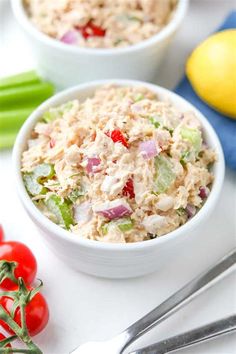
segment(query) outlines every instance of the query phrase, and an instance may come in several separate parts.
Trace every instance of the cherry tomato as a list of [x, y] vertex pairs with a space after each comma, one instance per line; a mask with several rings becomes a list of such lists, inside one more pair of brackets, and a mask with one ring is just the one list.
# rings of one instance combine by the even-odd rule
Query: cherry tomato
[[[0, 331], [0, 344], [1, 342], [1, 341], [6, 339], [6, 338]], [[10, 343], [4, 346], [5, 347], [10, 347], [11, 348], [12, 347]], [[1, 347], [1, 346], [0, 345], [0, 347]]]
[[90, 37], [96, 36], [99, 37], [104, 37], [106, 32], [103, 28], [100, 27], [95, 25], [92, 21], [90, 21], [84, 26], [76, 26], [76, 29], [80, 31], [83, 37], [86, 39]]
[[[30, 336], [33, 336], [41, 332], [46, 326], [48, 322], [49, 318], [49, 311], [47, 303], [44, 297], [41, 293], [37, 293], [33, 298], [26, 306], [25, 310], [26, 316], [26, 325], [28, 329]], [[10, 313], [13, 303], [13, 299], [8, 297], [4, 296], [0, 298], [0, 303], [7, 312]], [[14, 319], [17, 324], [21, 326], [20, 310], [18, 306], [15, 312]], [[5, 330], [11, 334], [15, 334], [4, 321], [0, 319], [0, 324]], [[30, 287], [27, 289], [31, 289]]]
[[3, 242], [5, 237], [4, 232], [4, 230], [1, 224], [0, 225], [0, 242]]
[[[18, 264], [14, 272], [15, 278], [22, 277], [27, 285], [30, 285], [34, 280], [36, 275], [37, 269], [37, 263], [35, 258], [32, 252], [27, 246], [22, 243], [14, 241], [8, 241], [0, 244], [0, 260], [14, 261], [18, 263]], [[9, 279], [4, 279], [0, 286], [4, 289], [10, 290], [16, 286], [14, 282]]]

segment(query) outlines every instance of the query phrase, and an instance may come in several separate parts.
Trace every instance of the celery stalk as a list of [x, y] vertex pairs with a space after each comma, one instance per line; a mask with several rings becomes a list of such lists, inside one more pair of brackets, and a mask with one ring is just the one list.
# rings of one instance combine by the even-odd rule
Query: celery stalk
[[36, 71], [31, 70], [33, 71], [29, 71], [6, 77], [0, 79], [0, 89], [4, 89], [12, 87], [20, 86], [29, 84], [33, 84], [38, 83], [41, 81], [39, 77], [36, 72]]
[[35, 106], [43, 101], [49, 97], [54, 93], [54, 88], [52, 84], [47, 82], [41, 82], [43, 83], [38, 83], [14, 88], [10, 88], [2, 90], [0, 90], [0, 110], [10, 109], [14, 109], [22, 107], [30, 107]]
[[0, 133], [0, 150], [4, 149], [8, 149], [12, 147], [13, 146], [18, 132], [17, 131], [14, 131], [10, 132]]
[[32, 112], [35, 109], [32, 107], [30, 108], [23, 108], [18, 110], [0, 111], [0, 132], [13, 131], [19, 129], [24, 122]]

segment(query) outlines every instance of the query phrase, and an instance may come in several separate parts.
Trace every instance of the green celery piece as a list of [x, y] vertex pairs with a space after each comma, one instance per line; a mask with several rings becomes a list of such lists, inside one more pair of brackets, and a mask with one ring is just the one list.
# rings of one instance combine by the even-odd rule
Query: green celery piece
[[70, 101], [66, 103], [60, 106], [61, 107], [52, 108], [48, 111], [44, 112], [43, 117], [42, 115], [42, 120], [47, 123], [49, 123], [58, 118], [62, 117], [63, 113], [71, 109], [73, 105], [73, 103], [74, 102]]
[[103, 224], [101, 228], [101, 230], [103, 235], [107, 235], [108, 231], [108, 228], [110, 223], [105, 223], [107, 224]]
[[200, 130], [192, 128], [186, 127], [182, 127], [180, 130], [181, 137], [185, 140], [191, 143], [194, 149], [196, 156], [200, 152], [202, 143], [202, 139]]
[[44, 194], [47, 192], [47, 188], [46, 188], [41, 184], [38, 182], [33, 173], [27, 173], [23, 175], [23, 177], [24, 183], [27, 190], [30, 195], [35, 196], [40, 194]]
[[49, 196], [49, 197], [45, 202], [46, 205], [48, 209], [56, 218], [57, 222], [59, 225], [63, 225], [66, 229], [69, 229], [70, 225], [72, 225], [74, 222], [71, 208], [69, 204], [56, 194], [53, 194]]
[[160, 123], [157, 121], [156, 121], [154, 117], [149, 117], [149, 119], [150, 123], [154, 125], [155, 128], [159, 128], [160, 127]]
[[0, 112], [0, 131], [3, 132], [7, 132], [12, 132], [18, 130], [35, 108], [33, 107], [29, 107], [31, 108], [24, 108], [17, 110], [12, 110]]
[[39, 165], [38, 165], [34, 168], [33, 173], [38, 182], [44, 181], [45, 179], [49, 179], [55, 175], [55, 173], [54, 166], [51, 164], [43, 163]]
[[155, 192], [158, 193], [162, 193], [166, 191], [170, 186], [175, 179], [176, 176], [172, 170], [172, 165], [169, 159], [169, 158], [160, 155], [155, 158], [156, 177], [155, 180], [156, 187]]
[[43, 186], [43, 182], [48, 179], [52, 177], [55, 173], [53, 165], [44, 163], [35, 167], [32, 173], [27, 173], [23, 175], [23, 179], [27, 190], [31, 195], [35, 196], [39, 194], [44, 194], [47, 192], [47, 188]]
[[134, 100], [135, 103], [140, 101], [144, 99], [144, 95], [142, 94], [137, 94], [137, 95]]
[[77, 199], [85, 195], [85, 192], [83, 190], [79, 189], [77, 189], [73, 190], [68, 196], [68, 199], [73, 203], [74, 203], [78, 200]]
[[36, 83], [39, 83], [41, 80], [36, 71], [31, 70], [33, 71], [29, 71], [21, 73], [15, 75], [7, 76], [9, 77], [0, 78], [0, 90], [8, 88], [13, 87]]
[[47, 111], [43, 114], [42, 119], [45, 123], [49, 123], [54, 120], [58, 117], [57, 112], [53, 110], [54, 111], [50, 110], [52, 111]]
[[9, 132], [6, 132], [0, 133], [0, 150], [6, 149], [10, 149], [14, 144], [16, 137], [18, 133], [17, 131], [13, 131]]
[[106, 235], [108, 232], [110, 226], [114, 225], [118, 227], [122, 232], [126, 232], [131, 230], [133, 227], [133, 222], [129, 217], [126, 217], [119, 219], [102, 225], [102, 231], [103, 235]]
[[5, 90], [0, 90], [0, 104], [1, 110], [5, 110], [22, 108], [35, 106], [35, 107], [49, 97], [54, 93], [54, 87], [51, 83], [45, 82], [38, 83], [16, 87], [12, 87], [4, 89]]
[[128, 218], [122, 218], [116, 221], [116, 223], [118, 227], [122, 232], [126, 232], [131, 230], [133, 227], [133, 223], [131, 219], [127, 217]]

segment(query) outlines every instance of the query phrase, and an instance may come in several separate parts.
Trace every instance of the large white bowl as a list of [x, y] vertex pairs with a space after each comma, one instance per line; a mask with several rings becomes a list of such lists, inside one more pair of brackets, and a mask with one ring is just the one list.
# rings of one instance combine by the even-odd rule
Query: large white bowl
[[[189, 103], [179, 96], [166, 89], [150, 84], [138, 81], [124, 80], [106, 81], [97, 81], [80, 85], [64, 91], [56, 95], [45, 102], [31, 114], [21, 129], [15, 143], [13, 154], [14, 172], [16, 179], [16, 183], [20, 199], [29, 215], [34, 222], [38, 227], [45, 241], [52, 250], [56, 254], [68, 264], [77, 270], [98, 276], [116, 278], [132, 277], [146, 274], [156, 271], [165, 258], [167, 260], [171, 253], [176, 251], [177, 245], [187, 241], [187, 238], [191, 240], [191, 231], [207, 217], [214, 208], [220, 193], [224, 177], [224, 159], [221, 146], [217, 136], [213, 129], [205, 117]], [[82, 100], [93, 94], [94, 90], [103, 84], [112, 82], [124, 86], [145, 86], [157, 93], [161, 100], [168, 100], [183, 111], [190, 110], [194, 111], [202, 124], [204, 139], [209, 146], [215, 149], [218, 155], [218, 159], [213, 168], [213, 172], [215, 177], [211, 192], [204, 205], [200, 211], [190, 220], [185, 224], [174, 231], [161, 237], [151, 240], [128, 244], [112, 244], [96, 241], [83, 239], [63, 229], [52, 222], [39, 211], [30, 198], [24, 186], [21, 173], [21, 158], [22, 152], [27, 148], [27, 141], [35, 124], [41, 117], [43, 112], [54, 106], [59, 105], [73, 99], [78, 98]]]
[[42, 74], [56, 84], [58, 88], [65, 88], [76, 84], [99, 79], [123, 78], [127, 79], [137, 79], [147, 81], [153, 81], [157, 74], [157, 69], [171, 41], [184, 18], [189, 0], [179, 0], [177, 8], [172, 20], [157, 34], [146, 40], [135, 45], [124, 48], [101, 49], [85, 48], [65, 44], [42, 33], [31, 23], [25, 11], [23, 4], [23, 0], [11, 0], [13, 11], [18, 22], [23, 29], [28, 39], [37, 63]]

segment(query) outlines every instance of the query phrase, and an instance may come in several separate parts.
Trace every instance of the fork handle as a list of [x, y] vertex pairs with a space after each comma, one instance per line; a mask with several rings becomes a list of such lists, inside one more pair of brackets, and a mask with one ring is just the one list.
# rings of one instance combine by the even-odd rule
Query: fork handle
[[146, 315], [133, 324], [120, 334], [116, 337], [120, 344], [121, 352], [130, 344], [145, 333], [158, 324], [167, 318], [182, 307], [184, 305], [191, 301], [194, 297], [214, 284], [220, 277], [224, 273], [231, 267], [236, 263], [236, 248], [228, 254], [217, 262], [214, 266], [210, 268], [191, 281], [185, 286], [178, 291]]
[[236, 315], [234, 315], [223, 319], [209, 324], [190, 331], [186, 332], [182, 334], [171, 337], [167, 339], [151, 345], [137, 350], [129, 353], [130, 354], [163, 354], [171, 352], [184, 347], [190, 346], [203, 341], [211, 339], [217, 336], [225, 334], [236, 330]]

